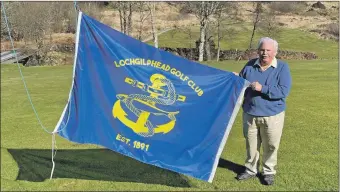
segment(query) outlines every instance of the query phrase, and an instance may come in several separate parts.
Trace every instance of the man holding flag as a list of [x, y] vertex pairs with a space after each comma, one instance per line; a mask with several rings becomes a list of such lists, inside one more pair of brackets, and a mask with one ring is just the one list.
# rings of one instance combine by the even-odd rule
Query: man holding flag
[[263, 146], [263, 156], [262, 160], [264, 181], [265, 185], [272, 185], [274, 182], [274, 177], [276, 173], [275, 167], [277, 164], [277, 154], [283, 127], [286, 105], [286, 98], [290, 91], [292, 81], [288, 64], [281, 60], [275, 58], [278, 50], [278, 44], [276, 40], [266, 37], [260, 39], [258, 46], [258, 50], [259, 58], [250, 60], [241, 71], [239, 75], [249, 81], [252, 84], [246, 89], [243, 105], [243, 130], [246, 141], [247, 158], [245, 164], [246, 170], [237, 176], [237, 180], [245, 180], [255, 177], [258, 171], [258, 164], [261, 142]]

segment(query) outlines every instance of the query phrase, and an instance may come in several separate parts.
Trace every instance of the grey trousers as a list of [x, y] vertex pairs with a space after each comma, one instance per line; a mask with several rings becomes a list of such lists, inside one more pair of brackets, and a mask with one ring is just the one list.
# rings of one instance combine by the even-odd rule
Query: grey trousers
[[277, 154], [283, 129], [285, 112], [284, 111], [276, 115], [265, 117], [259, 117], [250, 115], [244, 112], [243, 115], [243, 133], [246, 140], [246, 144], [247, 156], [245, 164], [246, 170], [249, 174], [257, 174], [259, 167], [259, 158], [261, 143], [263, 147], [263, 155], [262, 159], [263, 173], [264, 175], [271, 174], [276, 174], [275, 166], [277, 165]]

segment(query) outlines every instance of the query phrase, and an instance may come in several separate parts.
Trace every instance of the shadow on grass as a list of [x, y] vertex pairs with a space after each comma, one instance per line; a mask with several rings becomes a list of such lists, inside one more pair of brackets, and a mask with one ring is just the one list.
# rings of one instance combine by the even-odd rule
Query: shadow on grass
[[[224, 159], [220, 159], [219, 162], [218, 166], [222, 168], [225, 168], [231, 171], [232, 171], [237, 175], [241, 174], [242, 173], [246, 170], [245, 166], [234, 163], [230, 161]], [[262, 174], [258, 173], [256, 176], [262, 185], [266, 185], [265, 180], [264, 182], [264, 178]], [[236, 175], [235, 178], [236, 180]]]
[[231, 171], [232, 171], [238, 175], [239, 174], [244, 172], [245, 171], [245, 167], [243, 165], [237, 164], [227, 160], [221, 158], [219, 161], [218, 167], [225, 168]]
[[[90, 180], [99, 180], [121, 182], [133, 182], [153, 184], [158, 184], [176, 187], [191, 187], [187, 179], [183, 176], [177, 173], [156, 167], [151, 165], [145, 164], [133, 159], [119, 154], [107, 149], [87, 149], [85, 150], [58, 150], [54, 159], [55, 167], [53, 178], [70, 178]], [[51, 150], [37, 149], [7, 149], [19, 166], [19, 172], [17, 180], [23, 180], [39, 182], [49, 179], [52, 167], [51, 156]]]

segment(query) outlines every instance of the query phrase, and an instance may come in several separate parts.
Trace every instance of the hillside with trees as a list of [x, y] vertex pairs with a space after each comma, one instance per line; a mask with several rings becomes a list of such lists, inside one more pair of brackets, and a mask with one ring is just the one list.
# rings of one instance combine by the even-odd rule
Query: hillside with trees
[[[308, 34], [312, 34], [321, 40], [338, 42], [339, 38], [339, 2], [118, 2], [78, 2], [77, 9], [124, 33], [142, 41], [147, 41], [156, 47], [160, 45], [168, 47], [162, 40], [160, 34], [166, 31], [167, 35], [174, 36], [180, 34], [188, 36], [195, 36], [190, 43], [190, 48], [197, 48], [197, 60], [201, 61], [214, 59], [210, 53], [212, 48], [216, 49], [214, 57], [220, 58], [221, 50], [230, 39], [234, 39], [245, 28], [248, 33], [243, 35], [247, 43], [237, 49], [250, 50], [254, 48], [257, 40], [255, 36], [259, 34], [276, 38], [280, 38], [286, 30], [298, 30]], [[72, 58], [77, 15], [73, 2], [4, 2], [12, 36], [15, 41], [15, 47], [36, 50], [36, 56], [34, 62], [41, 64], [52, 63], [67, 63]], [[1, 51], [10, 50], [11, 48], [3, 15], [1, 21]], [[175, 48], [183, 46], [179, 44], [171, 47]]]

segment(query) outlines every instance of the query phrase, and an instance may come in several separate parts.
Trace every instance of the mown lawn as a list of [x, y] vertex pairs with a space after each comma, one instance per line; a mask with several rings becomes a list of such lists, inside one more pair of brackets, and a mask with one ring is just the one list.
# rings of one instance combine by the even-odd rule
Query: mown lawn
[[[226, 190], [259, 191], [270, 190], [289, 191], [293, 190], [300, 191], [310, 190], [315, 191], [338, 190], [338, 99], [338, 60], [317, 60], [315, 61], [289, 61], [293, 82], [292, 90], [287, 100], [288, 106], [286, 113], [285, 125], [279, 152], [278, 175], [274, 186], [264, 186], [256, 179], [242, 182], [238, 182], [234, 178], [239, 167], [243, 164], [245, 156], [245, 142], [242, 136], [241, 119], [241, 110], [238, 114], [221, 157], [221, 161], [212, 184], [191, 178], [172, 172], [138, 162], [132, 159], [94, 145], [82, 145], [73, 143], [57, 136], [58, 151], [55, 158], [56, 166], [53, 179], [49, 180], [50, 172], [52, 167], [51, 158], [51, 136], [40, 128], [26, 95], [17, 67], [13, 65], [1, 65], [1, 190], [30, 190], [53, 191], [60, 190], [69, 191], [73, 190], [80, 191], [142, 190], [163, 191]], [[72, 78], [72, 66], [56, 66], [54, 67], [36, 67], [22, 68], [33, 102], [44, 125], [49, 131], [53, 130], [62, 112], [67, 100]], [[245, 62], [226, 61], [217, 63], [209, 61], [208, 65], [230, 71], [239, 71]]]

